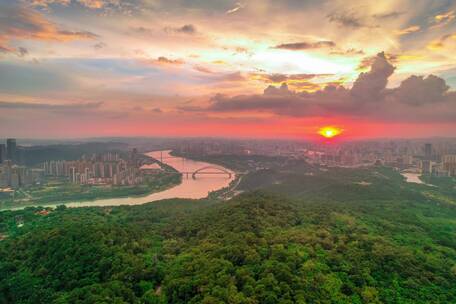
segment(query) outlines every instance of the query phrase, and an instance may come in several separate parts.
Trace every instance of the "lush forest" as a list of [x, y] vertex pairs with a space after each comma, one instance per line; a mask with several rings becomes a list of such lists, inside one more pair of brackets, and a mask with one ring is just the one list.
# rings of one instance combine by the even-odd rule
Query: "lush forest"
[[96, 208], [59, 208], [45, 212], [40, 208], [29, 208], [18, 211], [5, 211], [0, 213], [0, 268], [0, 303], [267, 303], [456, 303], [456, 196], [453, 189], [406, 184], [398, 173], [386, 168], [357, 169], [313, 168], [305, 164], [289, 162], [282, 163], [249, 173], [240, 184], [245, 193], [229, 201], [203, 200], [169, 200], [145, 205]]

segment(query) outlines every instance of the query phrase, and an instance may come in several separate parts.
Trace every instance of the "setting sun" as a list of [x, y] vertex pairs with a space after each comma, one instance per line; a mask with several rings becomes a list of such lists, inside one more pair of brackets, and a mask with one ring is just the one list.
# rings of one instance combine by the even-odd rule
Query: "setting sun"
[[320, 135], [326, 138], [332, 138], [339, 135], [343, 132], [343, 130], [339, 128], [331, 126], [325, 126], [327, 127], [320, 128], [318, 132]]

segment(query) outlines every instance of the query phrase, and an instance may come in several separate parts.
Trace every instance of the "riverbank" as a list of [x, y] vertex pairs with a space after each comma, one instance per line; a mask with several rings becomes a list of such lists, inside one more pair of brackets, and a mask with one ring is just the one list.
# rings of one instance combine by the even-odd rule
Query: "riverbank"
[[401, 172], [401, 175], [406, 178], [406, 182], [411, 183], [420, 184], [433, 187], [435, 187], [437, 186], [427, 183], [421, 179], [421, 174], [412, 172]]
[[[182, 198], [199, 199], [207, 197], [212, 192], [227, 187], [235, 177], [234, 174], [230, 177], [222, 175], [214, 176], [199, 176], [195, 180], [191, 177], [182, 177], [178, 174], [172, 174], [172, 178], [179, 178], [179, 183], [170, 184], [161, 192], [162, 188], [146, 195], [129, 195], [125, 197], [113, 197], [88, 200], [60, 200], [57, 202], [43, 202], [17, 206], [11, 206], [8, 208], [0, 208], [0, 209], [20, 209], [29, 206], [48, 206], [53, 207], [64, 204], [68, 207], [103, 206], [132, 205], [137, 205], [160, 200], [174, 198]], [[173, 157], [168, 150], [166, 151], [158, 151], [146, 153], [147, 156], [157, 160], [162, 160], [163, 165], [177, 172], [193, 172], [199, 169], [210, 166], [214, 166], [214, 164], [200, 161], [195, 161], [190, 159]], [[230, 169], [225, 170], [232, 172]]]
[[30, 206], [34, 206], [54, 204], [56, 205], [74, 202], [96, 201], [102, 199], [134, 197], [142, 197], [154, 193], [164, 191], [179, 184], [182, 181], [180, 175], [174, 174], [159, 173], [142, 184], [131, 186], [95, 185], [80, 185], [67, 182], [61, 182], [48, 185], [19, 191], [15, 198], [10, 200], [0, 201], [0, 210], [9, 209], [24, 208]]

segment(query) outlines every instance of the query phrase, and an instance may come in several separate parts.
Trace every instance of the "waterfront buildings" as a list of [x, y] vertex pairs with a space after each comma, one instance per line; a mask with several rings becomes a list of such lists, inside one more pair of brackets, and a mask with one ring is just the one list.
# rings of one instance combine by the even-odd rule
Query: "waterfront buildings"
[[427, 160], [431, 160], [432, 158], [432, 144], [430, 143], [426, 143], [424, 147], [424, 159]]
[[25, 151], [23, 147], [21, 147], [17, 146], [17, 144], [16, 139], [12, 138], [8, 138], [6, 141], [6, 145], [2, 143], [1, 145], [0, 143], [0, 164], [7, 160], [11, 161], [15, 164], [24, 164], [25, 162]]
[[29, 168], [22, 166], [15, 165], [11, 160], [5, 160], [0, 166], [0, 188], [17, 188], [34, 184], [41, 183], [43, 179], [44, 175], [44, 171], [40, 169], [36, 168]]
[[0, 144], [0, 164], [4, 162], [7, 159], [6, 146], [5, 144]]
[[450, 176], [456, 176], [456, 154], [451, 154], [453, 155], [444, 155], [442, 159], [443, 167], [444, 170], [448, 172]]
[[18, 153], [17, 148], [16, 139], [10, 138], [8, 138], [6, 142], [7, 142], [7, 148], [6, 146], [7, 151], [7, 155], [6, 158], [14, 163], [15, 162], [18, 160]]
[[47, 176], [67, 178], [70, 182], [78, 184], [101, 184], [124, 185], [136, 185], [144, 182], [144, 173], [141, 169], [141, 163], [137, 160], [139, 159], [138, 152], [133, 150], [128, 159], [122, 159], [119, 154], [113, 153], [107, 153], [100, 155], [82, 156], [80, 160], [68, 161], [61, 160], [59, 161], [49, 161], [42, 164], [42, 168]]

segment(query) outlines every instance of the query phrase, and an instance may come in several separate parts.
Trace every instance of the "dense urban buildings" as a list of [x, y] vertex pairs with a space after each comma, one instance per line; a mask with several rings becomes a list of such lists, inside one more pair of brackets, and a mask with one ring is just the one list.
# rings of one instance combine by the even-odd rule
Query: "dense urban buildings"
[[137, 185], [144, 182], [144, 176], [161, 170], [160, 165], [153, 169], [150, 167], [146, 170], [140, 169], [145, 159], [134, 148], [127, 157], [122, 157], [117, 153], [92, 154], [91, 156], [84, 155], [78, 160], [50, 160], [45, 162], [38, 166], [32, 167], [28, 167], [24, 166], [24, 153], [25, 149], [17, 146], [16, 139], [8, 138], [6, 144], [0, 144], [0, 188], [9, 188], [16, 189], [22, 187], [39, 184], [43, 182], [46, 178], [57, 178], [65, 180], [72, 183], [84, 185], [84, 184], [99, 185], [104, 184], [119, 185]]
[[4, 144], [0, 144], [0, 164], [7, 159], [6, 150], [6, 145]]
[[447, 173], [451, 176], [456, 176], [456, 154], [452, 154], [454, 155], [444, 155], [442, 159], [442, 163], [444, 172], [449, 172]]
[[0, 188], [5, 188], [9, 187], [13, 188], [17, 188], [41, 182], [43, 177], [43, 171], [37, 168], [28, 168], [22, 165], [24, 162], [24, 153], [22, 148], [17, 146], [16, 139], [8, 138], [6, 144], [0, 144]]
[[288, 141], [260, 140], [232, 140], [196, 139], [196, 140], [183, 143], [177, 146], [177, 151], [191, 155], [220, 155], [224, 154], [243, 155], [257, 155], [276, 156], [307, 160], [309, 163], [331, 166], [342, 166], [349, 167], [368, 166], [378, 164], [397, 168], [399, 170], [408, 170], [425, 175], [444, 176], [456, 176], [454, 168], [456, 155], [456, 141], [451, 139], [428, 142], [420, 140], [388, 140], [343, 142], [339, 143], [329, 142]]
[[138, 159], [138, 152], [134, 149], [130, 154], [129, 159], [122, 159], [118, 153], [109, 153], [98, 155], [96, 154], [89, 156], [84, 155], [80, 160], [70, 161], [49, 161], [42, 164], [42, 168], [47, 176], [62, 177], [68, 178], [69, 182], [80, 184], [101, 184], [124, 185], [136, 185], [144, 182], [143, 172], [140, 170], [141, 164]]
[[9, 138], [8, 140], [7, 138], [7, 159], [12, 161], [15, 162], [17, 161], [18, 157], [17, 147], [16, 143], [16, 139]]
[[14, 165], [12, 161], [6, 159], [0, 166], [0, 188], [10, 187], [13, 188], [18, 188], [22, 186], [28, 186], [33, 184], [40, 183], [43, 179], [43, 175], [44, 171], [40, 169], [36, 168], [29, 168], [22, 166]]
[[[456, 177], [456, 142], [450, 139], [425, 141], [421, 140], [369, 141], [345, 142], [338, 143], [297, 141], [251, 140], [195, 139], [173, 139], [168, 142], [164, 141], [161, 147], [169, 147], [182, 154], [199, 156], [210, 155], [235, 155], [244, 156], [255, 155], [276, 156], [294, 159], [303, 159], [312, 164], [328, 166], [358, 167], [362, 166], [383, 165], [419, 174], [446, 177]], [[145, 175], [161, 167], [142, 169], [144, 156], [135, 149], [121, 154], [112, 152], [87, 154], [76, 160], [48, 160], [38, 165], [31, 167], [24, 166], [24, 152], [26, 148], [18, 146], [15, 139], [9, 138], [5, 144], [0, 144], [0, 188], [16, 188], [41, 183], [47, 178], [55, 178], [76, 184], [85, 185], [138, 185], [144, 182]]]

